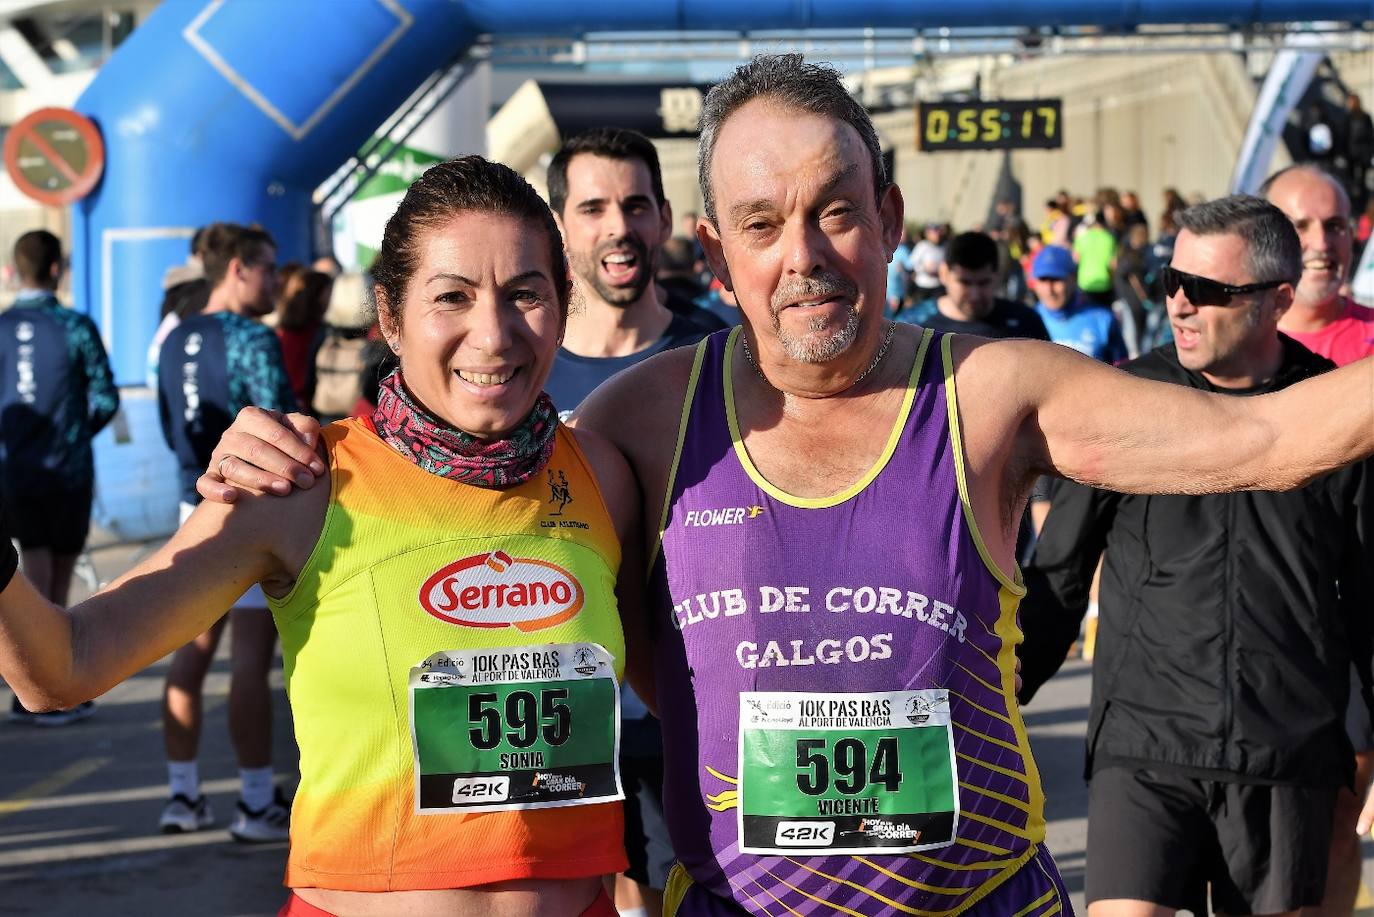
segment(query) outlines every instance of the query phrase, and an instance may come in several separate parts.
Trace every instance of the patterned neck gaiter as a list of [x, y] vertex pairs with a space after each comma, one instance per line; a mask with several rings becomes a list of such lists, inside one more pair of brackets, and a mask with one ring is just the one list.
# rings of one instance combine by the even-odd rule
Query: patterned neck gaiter
[[378, 436], [421, 468], [434, 474], [483, 487], [504, 487], [522, 483], [539, 472], [552, 457], [558, 416], [549, 395], [541, 393], [528, 417], [503, 440], [485, 441], [448, 426], [421, 407], [407, 392], [398, 368], [381, 382], [372, 420]]

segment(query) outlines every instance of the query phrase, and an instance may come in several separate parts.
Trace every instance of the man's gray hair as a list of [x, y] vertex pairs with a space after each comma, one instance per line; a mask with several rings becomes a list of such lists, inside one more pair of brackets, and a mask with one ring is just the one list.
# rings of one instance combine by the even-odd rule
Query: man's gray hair
[[712, 88], [705, 99], [701, 116], [698, 155], [698, 169], [706, 216], [714, 224], [717, 220], [710, 170], [715, 146], [722, 125], [736, 110], [755, 98], [769, 98], [799, 111], [830, 117], [848, 124], [855, 129], [868, 151], [874, 183], [875, 200], [880, 198], [888, 183], [877, 132], [866, 110], [846, 89], [837, 70], [828, 65], [805, 63], [801, 53], [774, 55], [759, 55]]
[[1299, 238], [1290, 220], [1279, 208], [1262, 198], [1251, 195], [1234, 195], [1206, 202], [1183, 210], [1177, 217], [1178, 226], [1196, 235], [1236, 234], [1246, 243], [1244, 266], [1255, 282], [1287, 281], [1296, 284], [1302, 274], [1302, 250]]

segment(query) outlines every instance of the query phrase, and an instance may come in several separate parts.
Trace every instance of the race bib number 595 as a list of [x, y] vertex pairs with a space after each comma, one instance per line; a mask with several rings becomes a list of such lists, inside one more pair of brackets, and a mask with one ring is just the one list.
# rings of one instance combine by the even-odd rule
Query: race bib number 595
[[748, 692], [741, 694], [739, 729], [740, 781], [739, 812], [740, 850], [755, 854], [900, 853], [949, 846], [957, 829], [958, 799], [947, 690], [811, 694]]
[[471, 809], [492, 811], [590, 804], [623, 799], [618, 769], [619, 694], [610, 655], [598, 644], [579, 643], [436, 653], [411, 670], [409, 682], [419, 811], [429, 813]]

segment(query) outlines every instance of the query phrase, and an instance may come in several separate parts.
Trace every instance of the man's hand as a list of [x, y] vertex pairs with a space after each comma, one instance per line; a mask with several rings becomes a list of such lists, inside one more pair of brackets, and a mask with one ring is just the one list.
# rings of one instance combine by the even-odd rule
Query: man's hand
[[223, 435], [212, 454], [208, 469], [197, 481], [197, 490], [205, 500], [222, 503], [233, 503], [241, 491], [287, 495], [295, 487], [309, 489], [326, 470], [325, 464], [316, 451], [320, 428], [318, 420], [296, 412], [288, 415], [251, 406], [241, 410], [231, 426]]
[[1356, 832], [1358, 836], [1363, 837], [1369, 834], [1372, 826], [1374, 826], [1374, 786], [1370, 787], [1363, 808], [1360, 813], [1357, 821]]

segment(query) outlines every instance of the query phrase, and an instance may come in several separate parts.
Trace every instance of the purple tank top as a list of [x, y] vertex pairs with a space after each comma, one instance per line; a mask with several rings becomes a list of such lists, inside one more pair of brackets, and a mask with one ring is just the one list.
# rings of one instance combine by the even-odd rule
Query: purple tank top
[[715, 333], [698, 347], [651, 583], [665, 755], [665, 810], [676, 855], [694, 883], [750, 914], [886, 914], [897, 904], [920, 912], [959, 913], [984, 897], [1029, 861], [1044, 838], [1043, 796], [1014, 694], [1014, 648], [1021, 638], [1015, 613], [1023, 588], [994, 571], [965, 502], [947, 341], [925, 330], [900, 415], [875, 468], [846, 492], [822, 499], [795, 498], [772, 486], [752, 467], [736, 427], [729, 365], [739, 331]]

